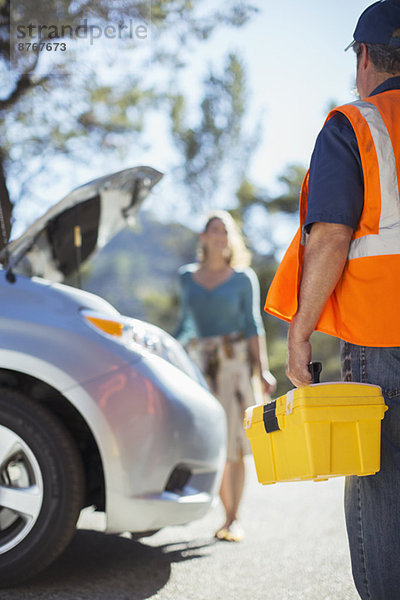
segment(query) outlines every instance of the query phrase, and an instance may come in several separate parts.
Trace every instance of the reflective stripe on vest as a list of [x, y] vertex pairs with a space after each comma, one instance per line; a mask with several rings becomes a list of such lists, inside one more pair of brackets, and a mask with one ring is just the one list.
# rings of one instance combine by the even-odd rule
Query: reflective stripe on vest
[[384, 121], [377, 107], [369, 102], [359, 100], [353, 103], [358, 109], [368, 124], [375, 146], [379, 167], [381, 194], [381, 209], [378, 235], [368, 235], [355, 239], [351, 242], [348, 256], [349, 260], [363, 257], [393, 254], [400, 254], [400, 205], [399, 190], [396, 171], [396, 161], [391, 139]]

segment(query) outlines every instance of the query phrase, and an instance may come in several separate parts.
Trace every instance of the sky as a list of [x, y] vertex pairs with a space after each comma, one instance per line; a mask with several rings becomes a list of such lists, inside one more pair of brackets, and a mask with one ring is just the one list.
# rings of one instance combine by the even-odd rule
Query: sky
[[[189, 95], [198, 93], [203, 76], [211, 65], [223, 64], [224, 58], [229, 51], [237, 52], [246, 65], [248, 94], [246, 124], [250, 131], [257, 124], [261, 124], [260, 141], [254, 152], [249, 171], [250, 180], [272, 194], [280, 192], [278, 178], [288, 164], [294, 163], [308, 166], [316, 136], [323, 123], [330, 105], [355, 101], [355, 56], [353, 51], [344, 52], [344, 48], [350, 43], [357, 20], [362, 11], [372, 3], [368, 0], [336, 0], [332, 2], [321, 0], [252, 0], [260, 12], [241, 28], [220, 27], [207, 43], [197, 43], [190, 54], [185, 54], [189, 67], [176, 75], [179, 83]], [[149, 148], [138, 155], [125, 156], [125, 162], [118, 165], [121, 169], [141, 163], [150, 165], [165, 173], [164, 181], [155, 188], [149, 206], [156, 206], [161, 216], [163, 205], [167, 214], [171, 190], [168, 186], [171, 181], [170, 173], [175, 155], [162, 123], [155, 119], [148, 133]], [[103, 174], [104, 165], [99, 162], [90, 174], [78, 165], [65, 181], [63, 177], [53, 177], [59, 181], [52, 189], [43, 190], [43, 206], [52, 204], [78, 185]], [[22, 220], [33, 220], [33, 209], [28, 197], [18, 208], [16, 215]], [[126, 63], [121, 59], [119, 69], [126, 68]], [[202, 7], [212, 0], [203, 0]], [[214, 0], [211, 4], [215, 9], [218, 5]]]
[[239, 45], [249, 69], [249, 81], [254, 110], [263, 112], [264, 134], [252, 166], [252, 174], [260, 184], [272, 187], [277, 176], [288, 163], [300, 163], [308, 166], [315, 140], [332, 102], [338, 105], [355, 100], [355, 56], [352, 50], [344, 52], [344, 48], [352, 41], [354, 29], [359, 16], [371, 2], [363, 0], [336, 0], [332, 2], [321, 0], [283, 0], [279, 2], [265, 1], [259, 3], [262, 13], [239, 34], [244, 36]]

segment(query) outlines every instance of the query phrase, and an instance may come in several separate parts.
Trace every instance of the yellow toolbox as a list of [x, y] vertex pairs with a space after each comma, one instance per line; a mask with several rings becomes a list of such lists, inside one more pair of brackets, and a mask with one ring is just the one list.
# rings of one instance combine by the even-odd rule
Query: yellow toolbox
[[246, 410], [244, 424], [247, 436], [250, 440], [259, 483], [268, 484], [280, 481], [291, 481], [311, 479], [318, 481], [334, 476], [353, 475], [368, 475], [376, 473], [380, 467], [380, 442], [381, 424], [386, 408], [380, 387], [374, 385], [355, 383], [318, 383], [290, 391], [272, 402], [251, 407]]

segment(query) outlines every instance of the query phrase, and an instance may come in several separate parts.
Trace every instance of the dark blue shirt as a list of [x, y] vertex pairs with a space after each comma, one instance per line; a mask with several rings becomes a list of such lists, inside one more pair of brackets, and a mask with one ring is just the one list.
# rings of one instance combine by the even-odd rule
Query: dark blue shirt
[[[350, 121], [341, 113], [336, 113], [325, 125], [318, 136], [310, 163], [308, 208], [305, 225], [309, 230], [312, 223], [319, 222], [337, 223], [351, 226], [355, 231], [362, 212], [364, 197], [364, 182], [359, 149], [355, 133]], [[393, 89], [400, 89], [400, 77], [392, 77], [377, 87], [370, 95], [372, 96]]]

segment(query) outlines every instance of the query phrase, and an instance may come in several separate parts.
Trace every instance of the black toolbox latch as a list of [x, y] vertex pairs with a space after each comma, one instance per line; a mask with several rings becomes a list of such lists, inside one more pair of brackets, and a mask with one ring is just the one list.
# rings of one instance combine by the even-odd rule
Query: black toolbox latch
[[276, 415], [276, 399], [274, 401], [264, 404], [263, 415], [263, 419], [266, 432], [269, 433], [280, 430], [280, 429]]

